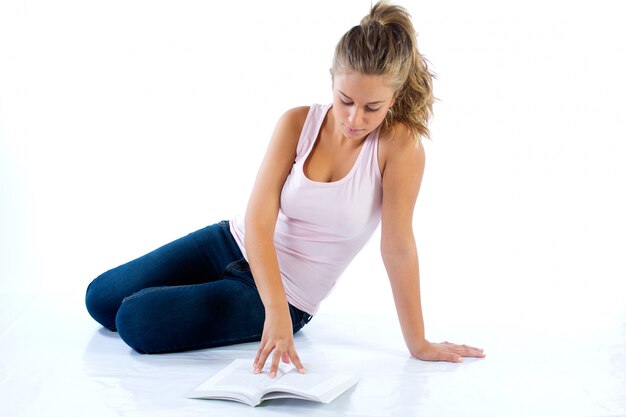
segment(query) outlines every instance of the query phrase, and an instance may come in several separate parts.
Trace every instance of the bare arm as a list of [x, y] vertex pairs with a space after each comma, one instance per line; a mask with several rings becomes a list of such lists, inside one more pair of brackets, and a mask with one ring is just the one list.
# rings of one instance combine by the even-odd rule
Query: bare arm
[[270, 369], [270, 376], [275, 375], [281, 356], [287, 363], [290, 359], [300, 371], [304, 370], [295, 350], [293, 339], [292, 326], [287, 300], [281, 278], [273, 237], [280, 204], [281, 190], [294, 162], [298, 140], [308, 108], [302, 107], [293, 109], [285, 113], [278, 122], [257, 176], [247, 207], [245, 221], [245, 245], [251, 269], [265, 309], [265, 321], [261, 343], [254, 362], [255, 373], [261, 371], [269, 355], [274, 352]]
[[412, 356], [424, 360], [437, 360], [460, 362], [463, 356], [484, 357], [482, 350], [466, 346], [461, 346], [448, 343], [437, 344], [428, 342], [425, 337], [424, 322], [421, 305], [419, 266], [418, 257], [413, 231], [412, 221], [414, 208], [424, 171], [425, 157], [423, 146], [415, 143], [404, 129], [398, 128], [394, 139], [385, 143], [383, 181], [381, 252], [389, 278], [399, 320], [407, 348]]

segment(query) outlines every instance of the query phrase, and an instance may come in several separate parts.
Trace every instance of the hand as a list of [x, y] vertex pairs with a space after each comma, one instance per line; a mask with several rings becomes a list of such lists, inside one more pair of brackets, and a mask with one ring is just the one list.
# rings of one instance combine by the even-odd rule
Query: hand
[[279, 361], [282, 359], [284, 363], [288, 363], [292, 362], [300, 374], [306, 372], [296, 352], [294, 343], [291, 318], [288, 312], [266, 312], [266, 317], [263, 330], [262, 340], [253, 365], [254, 371], [257, 374], [261, 372], [269, 355], [273, 352], [271, 363], [269, 376], [274, 379], [278, 369]]
[[459, 345], [447, 342], [439, 343], [426, 342], [418, 348], [415, 353], [411, 352], [413, 356], [419, 359], [427, 361], [463, 362], [463, 357], [469, 357], [484, 358], [485, 356], [482, 349], [472, 347], [464, 345]]

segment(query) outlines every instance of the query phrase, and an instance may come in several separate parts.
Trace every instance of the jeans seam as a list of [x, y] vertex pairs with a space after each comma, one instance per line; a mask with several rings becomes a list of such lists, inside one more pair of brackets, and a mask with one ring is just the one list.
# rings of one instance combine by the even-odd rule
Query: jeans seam
[[152, 287], [143, 289], [140, 291], [124, 298], [122, 302], [129, 300], [135, 299], [154, 292], [164, 290], [174, 287], [170, 286], [160, 286], [158, 287]]

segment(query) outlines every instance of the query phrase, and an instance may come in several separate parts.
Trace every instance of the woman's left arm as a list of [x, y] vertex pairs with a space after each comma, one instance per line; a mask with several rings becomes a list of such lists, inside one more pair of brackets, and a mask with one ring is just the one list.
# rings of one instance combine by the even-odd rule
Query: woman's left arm
[[385, 141], [382, 156], [384, 162], [382, 176], [383, 190], [381, 240], [381, 253], [389, 278], [400, 324], [407, 347], [413, 357], [423, 360], [438, 361], [461, 362], [463, 357], [485, 357], [482, 349], [448, 343], [431, 343], [425, 338], [424, 323], [421, 305], [418, 256], [414, 237], [412, 223], [414, 207], [419, 191], [424, 170], [425, 158], [423, 146], [412, 139], [404, 129], [398, 128], [393, 140]]

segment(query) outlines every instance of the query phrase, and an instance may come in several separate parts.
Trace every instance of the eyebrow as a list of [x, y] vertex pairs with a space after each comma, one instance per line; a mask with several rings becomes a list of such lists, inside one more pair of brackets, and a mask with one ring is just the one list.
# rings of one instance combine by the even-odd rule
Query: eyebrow
[[[378, 104], [386, 102], [383, 100], [379, 101], [378, 101], [366, 103], [366, 105]], [[354, 100], [340, 90], [336, 90], [346, 98], [350, 100]]]

